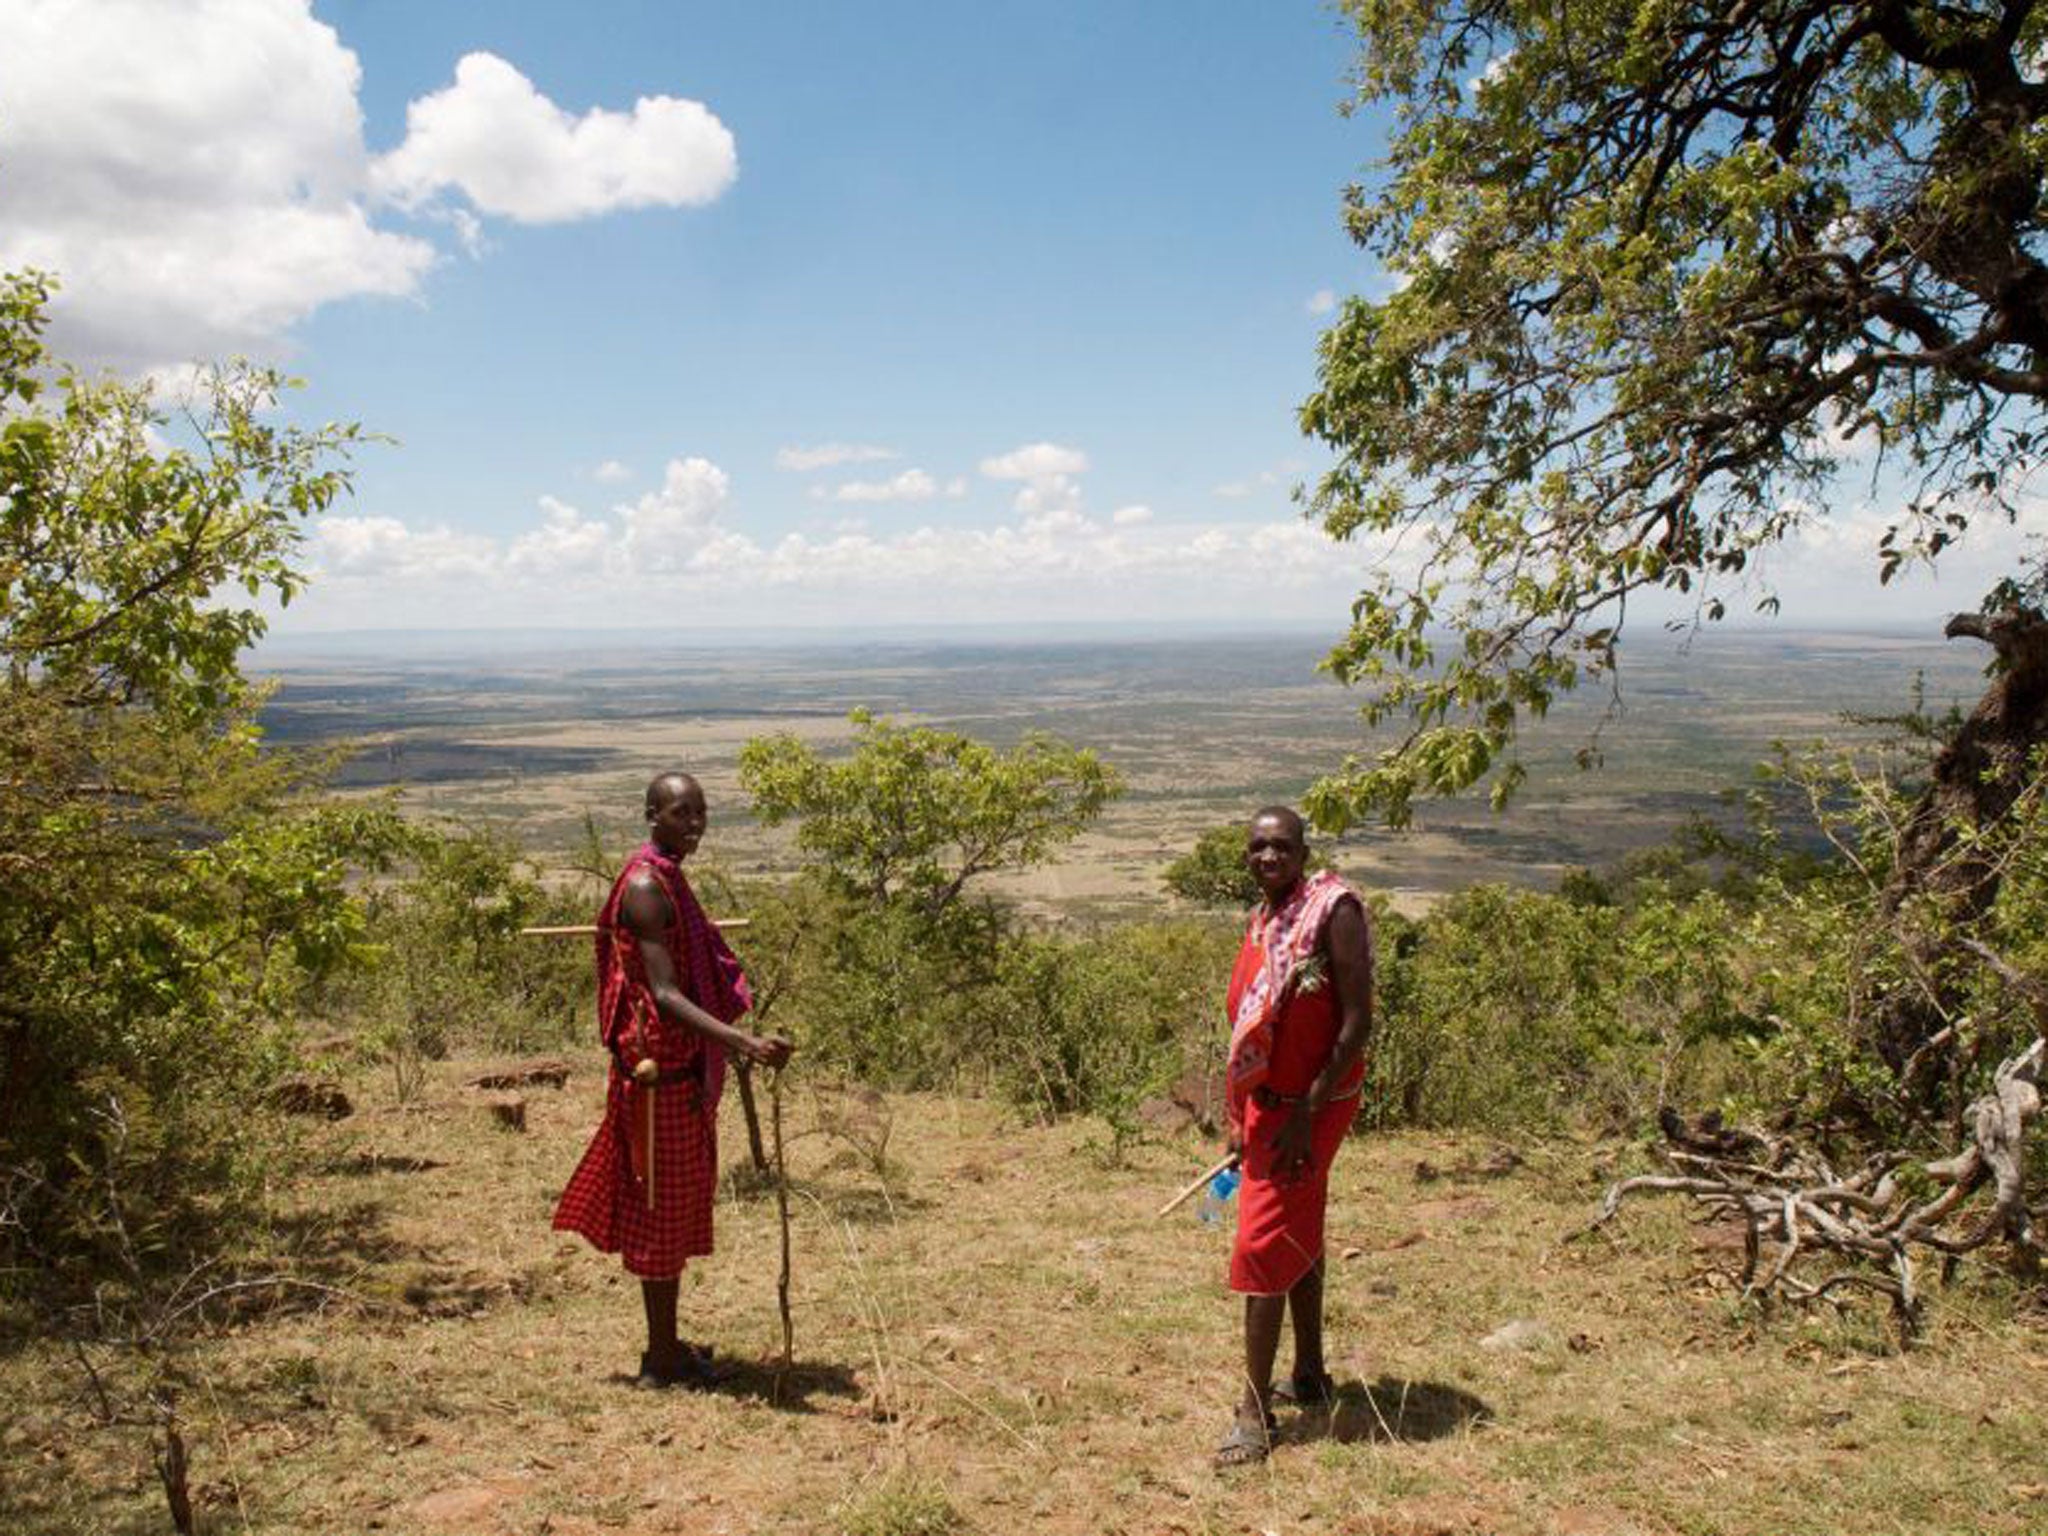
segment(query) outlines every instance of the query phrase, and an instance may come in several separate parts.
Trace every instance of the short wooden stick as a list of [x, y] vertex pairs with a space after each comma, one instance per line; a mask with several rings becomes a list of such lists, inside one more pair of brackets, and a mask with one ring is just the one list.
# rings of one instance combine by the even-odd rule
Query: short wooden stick
[[1241, 1155], [1232, 1151], [1201, 1174], [1176, 1194], [1155, 1213], [1155, 1217], [1165, 1217], [1198, 1192], [1208, 1182], [1227, 1169], [1237, 1166]]
[[[520, 936], [590, 936], [599, 932], [596, 924], [578, 925], [538, 926], [523, 927], [519, 931]], [[713, 919], [716, 926], [723, 931], [728, 931], [748, 927], [751, 921], [744, 918]]]

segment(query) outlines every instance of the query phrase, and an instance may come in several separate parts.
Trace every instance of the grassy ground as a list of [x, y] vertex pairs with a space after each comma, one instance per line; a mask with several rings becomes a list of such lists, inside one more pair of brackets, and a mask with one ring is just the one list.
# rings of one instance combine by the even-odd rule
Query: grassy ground
[[[1221, 1283], [1227, 1238], [1188, 1217], [1150, 1214], [1209, 1150], [1192, 1139], [1150, 1143], [1110, 1170], [1084, 1124], [1022, 1129], [985, 1102], [791, 1093], [797, 1372], [775, 1392], [777, 1227], [773, 1198], [729, 1191], [718, 1212], [720, 1253], [684, 1278], [685, 1329], [739, 1367], [717, 1393], [641, 1393], [628, 1386], [641, 1330], [636, 1290], [611, 1262], [546, 1229], [552, 1200], [593, 1124], [602, 1086], [594, 1067], [529, 1096], [526, 1132], [497, 1129], [461, 1082], [477, 1064], [450, 1062], [405, 1106], [380, 1079], [357, 1082], [358, 1114], [315, 1134], [287, 1233], [303, 1274], [340, 1289], [269, 1300], [199, 1341], [175, 1373], [201, 1529], [219, 1532], [841, 1532], [864, 1536], [1013, 1531], [1064, 1533], [1350, 1532], [1368, 1536], [1540, 1533], [2030, 1532], [2048, 1527], [2039, 1378], [2048, 1338], [1978, 1281], [1936, 1295], [1931, 1338], [1906, 1355], [1893, 1349], [1879, 1314], [1756, 1320], [1711, 1275], [1723, 1243], [1670, 1208], [1637, 1210], [1611, 1236], [1565, 1245], [1593, 1208], [1612, 1150], [1525, 1146], [1520, 1167], [1494, 1175], [1486, 1145], [1415, 1137], [1360, 1139], [1339, 1160], [1331, 1222], [1331, 1363], [1345, 1389], [1335, 1412], [1291, 1415], [1268, 1465], [1221, 1476], [1208, 1463], [1233, 1399], [1238, 1310]], [[83, 1370], [48, 1342], [13, 1340], [0, 1355], [0, 1528], [18, 1535], [169, 1530], [143, 1427], [104, 1423]], [[117, 1409], [133, 1364], [104, 1351], [96, 1359]], [[1514, 1321], [1531, 1337], [1514, 1349], [1483, 1342]], [[744, 1156], [729, 1102], [726, 1157]]]

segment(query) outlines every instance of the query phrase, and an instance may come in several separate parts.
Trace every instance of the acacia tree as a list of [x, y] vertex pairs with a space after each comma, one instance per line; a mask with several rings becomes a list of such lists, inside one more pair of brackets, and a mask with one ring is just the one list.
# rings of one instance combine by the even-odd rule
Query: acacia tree
[[[1825, 510], [1851, 451], [1875, 455], [1872, 482], [1907, 485], [1878, 555], [1881, 578], [1940, 554], [1980, 523], [2015, 518], [2021, 481], [2040, 455], [2048, 384], [2048, 268], [2041, 259], [2048, 24], [2030, 0], [1562, 0], [1345, 0], [1362, 39], [1359, 99], [1398, 107], [1383, 186], [1351, 190], [1347, 223], [1400, 284], [1384, 300], [1351, 299], [1321, 342], [1320, 383], [1301, 419], [1339, 458], [1313, 492], [1312, 509], [1337, 537], [1383, 539], [1388, 560], [1370, 579], [1328, 667], [1366, 689], [1366, 718], [1407, 722], [1397, 745], [1319, 782], [1306, 804], [1325, 827], [1373, 813], [1403, 821], [1416, 794], [1517, 783], [1516, 732], [1565, 689], [1612, 672], [1631, 597], [1648, 591], [1687, 594], [1699, 621], [1717, 620], [1761, 553]], [[1959, 830], [1996, 820], [2013, 803], [2048, 724], [2048, 645], [2039, 562], [2014, 571], [1948, 631], [1992, 641], [1998, 680], [1956, 750], [1944, 755], [1899, 862], [1890, 904], [1904, 913], [1935, 886], [1936, 931], [1987, 906], [1986, 868], [1952, 858]], [[1895, 1066], [1930, 1034], [1932, 1014], [1905, 1004], [1878, 1032]]]
[[879, 906], [902, 898], [927, 915], [939, 915], [957, 900], [970, 879], [999, 869], [1028, 867], [1080, 833], [1122, 789], [1120, 775], [1093, 752], [1035, 733], [1005, 753], [956, 731], [904, 726], [856, 709], [854, 750], [844, 760], [830, 760], [786, 733], [748, 741], [740, 754], [740, 780], [765, 826], [798, 819], [798, 846], [814, 854], [841, 887]]

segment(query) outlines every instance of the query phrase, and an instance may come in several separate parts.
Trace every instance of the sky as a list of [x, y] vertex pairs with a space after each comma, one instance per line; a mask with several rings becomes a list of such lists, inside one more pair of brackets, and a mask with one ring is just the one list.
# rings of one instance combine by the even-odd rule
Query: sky
[[[243, 354], [305, 379], [285, 408], [294, 420], [358, 422], [383, 438], [356, 457], [353, 495], [307, 531], [308, 591], [273, 622], [277, 635], [360, 629], [747, 628], [1126, 622], [1339, 632], [1373, 549], [1336, 545], [1300, 516], [1292, 494], [1326, 462], [1294, 422], [1315, 381], [1316, 338], [1343, 294], [1386, 292], [1388, 276], [1341, 232], [1340, 197], [1384, 149], [1385, 117], [1341, 114], [1355, 45], [1341, 16], [1316, 0], [1035, 0], [1035, 4], [462, 0], [0, 0], [0, 268], [40, 265], [61, 278], [51, 340], [69, 359], [178, 386], [196, 361]], [[1789, 623], [1906, 625], [1968, 605], [2012, 555], [1998, 535], [1879, 597], [1873, 555], [1882, 509], [1849, 499], [1770, 564]]]

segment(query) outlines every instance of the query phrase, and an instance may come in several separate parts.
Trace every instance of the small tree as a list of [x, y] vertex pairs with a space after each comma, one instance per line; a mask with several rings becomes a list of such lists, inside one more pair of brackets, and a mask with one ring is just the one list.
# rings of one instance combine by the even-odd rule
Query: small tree
[[266, 1088], [286, 1058], [276, 1024], [306, 980], [347, 960], [361, 939], [360, 916], [344, 885], [347, 862], [394, 846], [387, 813], [326, 805], [305, 795], [314, 765], [261, 751], [252, 713], [262, 694], [239, 673], [239, 651], [263, 630], [262, 616], [234, 598], [293, 594], [298, 524], [342, 493], [353, 427], [304, 432], [269, 420], [282, 380], [265, 371], [234, 367], [207, 377], [203, 405], [174, 423], [142, 387], [85, 379], [50, 363], [40, 342], [48, 283], [23, 274], [0, 279], [0, 886], [0, 1258], [85, 1259], [90, 1279], [111, 1252], [145, 1259], [226, 1230], [220, 1218], [248, 1188]]
[[903, 899], [926, 915], [937, 915], [956, 902], [969, 880], [995, 870], [1027, 867], [1078, 835], [1122, 789], [1120, 775], [1090, 751], [1035, 733], [1006, 753], [958, 732], [897, 724], [856, 709], [854, 750], [845, 759], [831, 761], [787, 733], [750, 740], [740, 754], [740, 782], [752, 798], [754, 813], [767, 827], [798, 819], [798, 846], [818, 858], [837, 884], [878, 906]]

